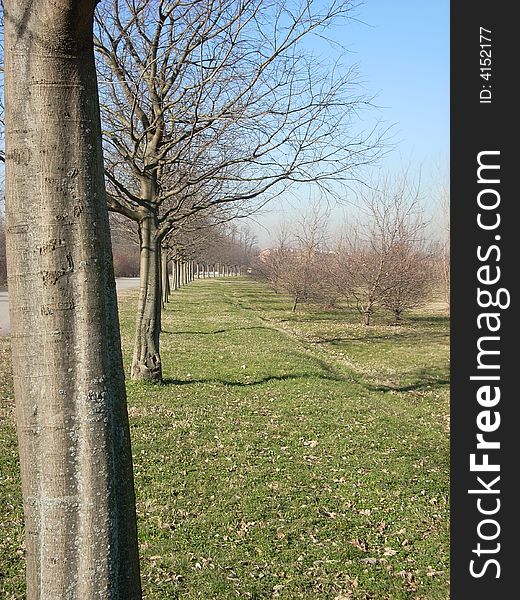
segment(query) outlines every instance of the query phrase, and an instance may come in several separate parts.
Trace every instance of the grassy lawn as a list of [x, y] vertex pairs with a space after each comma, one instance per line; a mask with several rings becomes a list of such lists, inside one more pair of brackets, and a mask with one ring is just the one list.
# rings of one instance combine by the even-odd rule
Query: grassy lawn
[[[383, 314], [369, 329], [358, 324], [359, 316], [347, 310], [324, 311], [307, 307], [292, 315], [288, 299], [274, 294], [265, 285], [243, 278], [197, 281], [175, 294], [164, 313], [162, 343], [165, 383], [153, 386], [128, 381], [130, 422], [132, 430], [143, 584], [147, 600], [260, 598], [305, 599], [445, 599], [449, 597], [448, 321], [445, 310], [434, 304], [412, 315], [400, 327], [393, 326]], [[0, 598], [23, 599], [22, 522], [7, 351], [8, 341], [0, 337]], [[131, 354], [136, 294], [128, 293], [121, 304], [123, 342], [126, 366]]]

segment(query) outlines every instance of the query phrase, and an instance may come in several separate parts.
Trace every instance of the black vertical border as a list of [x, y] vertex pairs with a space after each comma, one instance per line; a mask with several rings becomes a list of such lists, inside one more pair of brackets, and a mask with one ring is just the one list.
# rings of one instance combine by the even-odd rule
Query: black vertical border
[[[518, 125], [520, 108], [514, 89], [519, 80], [520, 26], [513, 14], [514, 2], [451, 0], [451, 255], [452, 259], [451, 424], [451, 597], [455, 600], [502, 599], [519, 597], [520, 563], [519, 539], [520, 503], [520, 369], [514, 369], [515, 356], [520, 353], [520, 330], [515, 312], [517, 303], [512, 288], [516, 273], [520, 271], [520, 255], [516, 241], [520, 236], [516, 229], [520, 194], [514, 184], [520, 172]], [[500, 348], [501, 400], [499, 406], [501, 425], [494, 439], [500, 439], [501, 450], [490, 452], [490, 459], [500, 461], [500, 491], [501, 509], [495, 516], [501, 527], [500, 536], [493, 542], [481, 541], [482, 547], [492, 548], [498, 541], [501, 551], [486, 556], [499, 560], [501, 573], [497, 580], [495, 567], [489, 567], [481, 578], [470, 576], [469, 565], [478, 542], [477, 525], [485, 517], [477, 511], [477, 496], [468, 494], [475, 486], [477, 473], [470, 473], [469, 456], [476, 451], [477, 415], [481, 409], [475, 399], [479, 384], [468, 379], [477, 373], [477, 340], [480, 335], [477, 325], [479, 310], [477, 303], [477, 268], [483, 264], [477, 260], [477, 246], [487, 247], [495, 242], [495, 234], [500, 235], [500, 263], [494, 263], [495, 253], [489, 263], [500, 265], [501, 279], [497, 287], [507, 288], [511, 293], [511, 306], [501, 311]], [[477, 195], [483, 186], [477, 184], [477, 156], [480, 151], [500, 150], [500, 184], [496, 186], [501, 198], [500, 208], [501, 222], [498, 231], [483, 232], [477, 225]], [[480, 76], [480, 26], [492, 31], [492, 75], [488, 83]], [[480, 91], [489, 83], [492, 91], [492, 104], [482, 104], [479, 100]], [[482, 555], [478, 564], [482, 567], [486, 558]]]

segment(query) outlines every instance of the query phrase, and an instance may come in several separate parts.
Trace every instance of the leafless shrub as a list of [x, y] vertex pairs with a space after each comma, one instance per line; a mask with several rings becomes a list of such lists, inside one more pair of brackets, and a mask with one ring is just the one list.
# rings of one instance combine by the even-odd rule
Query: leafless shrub
[[428, 269], [428, 276], [423, 271], [425, 263], [419, 260], [424, 242], [425, 220], [419, 204], [419, 185], [404, 175], [395, 178], [381, 176], [374, 186], [362, 192], [366, 216], [364, 220], [352, 226], [341, 241], [338, 254], [339, 261], [338, 270], [341, 274], [339, 280], [345, 287], [345, 294], [352, 297], [365, 325], [369, 325], [377, 307], [387, 305], [400, 312], [418, 303], [424, 286], [419, 282], [432, 275]]
[[286, 229], [275, 247], [266, 251], [259, 261], [259, 270], [275, 289], [289, 293], [293, 299], [293, 311], [300, 302], [309, 301], [319, 302], [325, 306], [332, 307], [341, 299], [351, 301], [360, 314], [365, 325], [369, 325], [378, 306], [390, 310], [399, 322], [404, 312], [422, 304], [427, 297], [435, 280], [433, 251], [424, 241], [426, 224], [419, 202], [419, 186], [404, 176], [395, 178], [381, 177], [374, 186], [364, 191], [364, 218], [344, 226], [341, 234], [331, 243], [326, 215], [314, 209], [291, 234]]
[[322, 211], [317, 207], [313, 207], [308, 214], [304, 215], [291, 233], [287, 226], [282, 227], [278, 235], [276, 247], [265, 252], [260, 259], [259, 271], [264, 273], [266, 278], [276, 291], [283, 290], [291, 296], [293, 301], [292, 307], [293, 313], [301, 302], [318, 302], [330, 304], [330, 296], [327, 292], [328, 288], [324, 263], [328, 257], [328, 217], [326, 212]]

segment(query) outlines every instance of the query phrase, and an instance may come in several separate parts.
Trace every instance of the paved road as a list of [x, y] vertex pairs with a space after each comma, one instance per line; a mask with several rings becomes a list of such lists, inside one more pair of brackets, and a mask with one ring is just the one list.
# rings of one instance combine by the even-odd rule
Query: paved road
[[[0, 291], [0, 335], [6, 335], [9, 331], [9, 323], [8, 300], [8, 296], [7, 291]], [[117, 291], [120, 292], [138, 287], [139, 283], [139, 278], [117, 278], [116, 283]]]

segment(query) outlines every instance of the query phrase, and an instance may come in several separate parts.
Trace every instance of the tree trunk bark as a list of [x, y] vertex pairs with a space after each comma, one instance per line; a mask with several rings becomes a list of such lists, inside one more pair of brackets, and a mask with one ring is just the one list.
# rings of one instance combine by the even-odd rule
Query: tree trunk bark
[[172, 263], [170, 262], [167, 257], [166, 262], [166, 275], [167, 295], [167, 300], [169, 303], [169, 298], [171, 294], [172, 289], [171, 288], [170, 269], [171, 269], [170, 264]]
[[69, 0], [38, 2], [31, 0], [5, 0], [6, 192], [11, 338], [26, 538], [27, 600], [70, 599], [135, 600], [141, 598], [138, 558], [132, 464], [115, 289], [104, 184], [97, 86], [92, 43], [93, 0]]
[[131, 371], [131, 378], [135, 380], [143, 380], [162, 381], [162, 368], [159, 347], [159, 342], [161, 327], [161, 246], [157, 236], [157, 216], [150, 212], [139, 224], [140, 252], [140, 290], [138, 303], [134, 352]]
[[173, 262], [172, 270], [173, 280], [173, 289], [175, 292], [178, 288], [178, 278], [177, 259], [174, 259]]
[[165, 250], [161, 250], [161, 280], [162, 298], [163, 306], [169, 302], [170, 288], [169, 284], [168, 269], [168, 261], [167, 254]]

